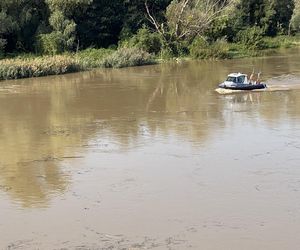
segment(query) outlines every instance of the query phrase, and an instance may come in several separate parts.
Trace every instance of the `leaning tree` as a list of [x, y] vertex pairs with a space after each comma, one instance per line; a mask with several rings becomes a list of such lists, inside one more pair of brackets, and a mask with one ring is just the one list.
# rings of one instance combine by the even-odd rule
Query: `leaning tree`
[[167, 8], [166, 15], [166, 22], [160, 23], [156, 20], [155, 15], [151, 11], [151, 6], [149, 6], [147, 0], [145, 2], [145, 7], [148, 15], [149, 21], [153, 24], [155, 28], [164, 38], [167, 34], [177, 40], [193, 40], [196, 36], [204, 34], [211, 26], [214, 21], [222, 16], [227, 15], [230, 13], [239, 1], [240, 0], [173, 0]]

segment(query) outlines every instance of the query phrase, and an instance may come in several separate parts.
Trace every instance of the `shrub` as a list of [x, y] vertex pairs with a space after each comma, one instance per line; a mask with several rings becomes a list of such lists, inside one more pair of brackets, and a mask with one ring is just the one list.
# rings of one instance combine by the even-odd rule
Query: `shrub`
[[105, 49], [103, 48], [101, 49], [90, 48], [76, 53], [76, 57], [78, 60], [83, 69], [89, 69], [93, 68], [102, 67], [104, 63], [104, 58], [108, 57], [111, 54], [116, 50], [112, 49]]
[[108, 68], [110, 67], [117, 68], [135, 66], [150, 64], [154, 63], [154, 62], [150, 54], [138, 48], [121, 48], [116, 51], [110, 55], [103, 59], [103, 66]]
[[151, 31], [145, 27], [144, 27], [140, 29], [139, 29], [136, 35], [135, 35], [129, 39], [121, 42], [121, 47], [135, 47], [149, 53], [157, 54], [160, 52], [163, 43], [160, 34]]
[[64, 48], [63, 47], [62, 39], [60, 33], [56, 32], [51, 32], [53, 33], [46, 34], [42, 34], [38, 36], [38, 50], [41, 54], [54, 55], [58, 54], [63, 52]]
[[218, 39], [215, 43], [212, 44], [212, 48], [211, 57], [218, 59], [227, 59], [232, 57], [229, 52], [229, 47], [230, 47], [226, 40], [222, 39]]
[[202, 59], [206, 58], [208, 53], [207, 52], [209, 45], [209, 43], [202, 37], [198, 37], [196, 38], [195, 38], [190, 47], [190, 55], [194, 58], [198, 59]]
[[249, 28], [248, 28], [237, 33], [236, 42], [246, 45], [250, 49], [264, 49], [265, 47], [265, 46], [263, 38], [264, 33], [262, 29], [256, 26], [253, 27]]
[[188, 41], [180, 41], [176, 40], [174, 41], [169, 41], [167, 45], [165, 47], [169, 49], [173, 55], [173, 56], [178, 57], [178, 56], [180, 57], [188, 55], [189, 51], [189, 48]]
[[207, 42], [207, 40], [202, 37], [197, 37], [193, 42], [190, 47], [190, 54], [193, 58], [200, 59], [210, 59], [208, 58], [216, 59], [222, 59], [231, 58], [231, 55], [229, 49], [229, 45], [226, 40], [222, 39], [218, 40], [215, 42], [211, 43], [211, 44]]
[[162, 59], [165, 60], [169, 60], [175, 57], [173, 51], [171, 50], [172, 49], [166, 46], [164, 46], [160, 52], [159, 56], [161, 60]]
[[297, 39], [296, 37], [288, 36], [280, 36], [276, 37], [265, 37], [264, 40], [265, 47], [269, 49], [282, 48], [289, 48], [294, 46], [297, 45]]

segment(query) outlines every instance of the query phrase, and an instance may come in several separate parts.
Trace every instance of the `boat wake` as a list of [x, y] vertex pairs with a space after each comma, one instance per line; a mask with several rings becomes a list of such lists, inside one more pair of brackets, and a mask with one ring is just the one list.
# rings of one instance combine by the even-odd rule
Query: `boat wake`
[[250, 90], [252, 91], [248, 90], [235, 90], [220, 88], [215, 89], [216, 92], [220, 94], [229, 94], [240, 93], [255, 92], [264, 92], [268, 90], [266, 89], [262, 89]]

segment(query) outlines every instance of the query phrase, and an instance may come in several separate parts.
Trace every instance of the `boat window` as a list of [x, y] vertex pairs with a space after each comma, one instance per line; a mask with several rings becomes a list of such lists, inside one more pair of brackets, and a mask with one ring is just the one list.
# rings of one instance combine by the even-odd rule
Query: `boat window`
[[237, 83], [235, 82], [237, 82], [237, 78], [235, 77], [233, 77], [229, 76], [226, 81], [231, 82]]
[[244, 83], [245, 79], [245, 76], [241, 76], [237, 78], [238, 81], [236, 82], [240, 83]]

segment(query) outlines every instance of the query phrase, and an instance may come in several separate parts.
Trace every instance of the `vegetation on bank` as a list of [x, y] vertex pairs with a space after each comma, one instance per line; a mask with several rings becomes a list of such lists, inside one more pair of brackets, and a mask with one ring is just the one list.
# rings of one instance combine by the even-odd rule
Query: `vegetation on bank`
[[192, 58], [199, 59], [227, 59], [249, 57], [263, 56], [272, 52], [276, 49], [285, 48], [290, 48], [300, 46], [300, 36], [279, 36], [274, 38], [270, 37], [263, 37], [252, 39], [248, 42], [244, 41], [242, 42], [230, 43], [223, 39], [218, 40], [210, 43], [206, 40], [202, 38], [195, 39], [189, 48], [189, 54]]
[[[112, 1], [98, 0], [70, 0], [66, 1], [56, 0], [1, 0], [0, 5], [0, 58], [4, 58], [0, 63], [0, 79], [8, 79], [55, 74], [60, 74], [99, 67], [123, 67], [150, 64], [156, 59], [167, 59], [182, 57], [189, 57], [197, 59], [227, 59], [241, 57], [263, 55], [266, 50], [284, 47], [291, 47], [299, 44], [299, 37], [295, 36], [300, 30], [300, 0], [145, 0], [116, 0]], [[17, 56], [24, 53], [25, 57]]]
[[141, 49], [136, 47], [129, 48], [123, 47], [125, 48], [120, 48], [116, 50], [110, 49], [87, 49], [79, 52], [74, 55], [84, 70], [88, 69], [101, 67], [106, 68], [120, 68], [134, 66], [138, 66], [150, 64], [154, 64], [154, 57], [149, 53]]
[[62, 55], [44, 56], [35, 57], [31, 55], [24, 55], [21, 57], [0, 60], [0, 80], [18, 79], [20, 78], [37, 77], [51, 75], [56, 75], [81, 71], [87, 70], [98, 67], [103, 67], [108, 68], [112, 67], [117, 68], [150, 64], [154, 63], [153, 57], [148, 53], [136, 48], [122, 48], [117, 50], [93, 49], [88, 49], [75, 54], [76, 53], [66, 53]]
[[[88, 70], [95, 68], [118, 68], [153, 64], [159, 59], [169, 60], [173, 57], [169, 54], [156, 53], [156, 56], [145, 51], [153, 50], [153, 43], [148, 41], [142, 44], [138, 38], [138, 47], [131, 44], [132, 48], [127, 48], [124, 44], [118, 49], [99, 49], [91, 48], [74, 53], [66, 53], [59, 55], [36, 56], [32, 54], [26, 54], [22, 56], [0, 60], [0, 80], [16, 79], [23, 78], [62, 74]], [[246, 45], [242, 43], [230, 43], [223, 39], [210, 43], [203, 38], [199, 38], [192, 43], [187, 49], [188, 53], [184, 55], [196, 59], [228, 59], [246, 57], [261, 56], [273, 49], [284, 48], [289, 48], [300, 45], [300, 37], [279, 36], [274, 38], [263, 38], [260, 42], [255, 45]], [[260, 43], [260, 47], [256, 46]]]
[[9, 79], [13, 79], [33, 77], [37, 77], [49, 75], [55, 75], [67, 73], [75, 72], [80, 70], [80, 66], [77, 61], [73, 58], [68, 56], [59, 55], [57, 56], [48, 56], [32, 58], [19, 58], [0, 60], [0, 80]]

